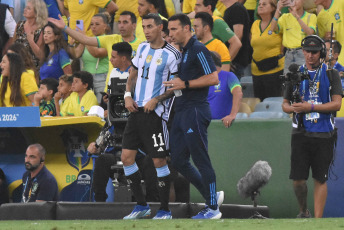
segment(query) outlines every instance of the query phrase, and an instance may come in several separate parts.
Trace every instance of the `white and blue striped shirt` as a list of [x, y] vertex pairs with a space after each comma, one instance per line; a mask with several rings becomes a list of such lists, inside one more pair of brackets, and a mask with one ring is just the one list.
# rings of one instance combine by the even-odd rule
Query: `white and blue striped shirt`
[[[162, 48], [156, 49], [152, 49], [149, 42], [142, 42], [138, 47], [136, 55], [132, 60], [132, 64], [138, 71], [138, 75], [133, 99], [137, 103], [139, 107], [143, 107], [149, 100], [166, 92], [167, 88], [163, 84], [164, 81], [169, 81], [172, 74], [176, 74], [178, 71], [178, 65], [181, 60], [181, 53], [171, 45], [166, 42]], [[170, 103], [170, 98], [158, 104], [155, 110], [158, 116], [162, 117], [164, 120], [168, 120]]]

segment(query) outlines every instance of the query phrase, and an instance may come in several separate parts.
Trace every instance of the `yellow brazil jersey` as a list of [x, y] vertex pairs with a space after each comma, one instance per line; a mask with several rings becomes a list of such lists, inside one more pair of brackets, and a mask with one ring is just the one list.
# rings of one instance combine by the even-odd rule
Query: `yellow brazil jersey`
[[[100, 36], [96, 37], [98, 41], [98, 47], [103, 48], [104, 48], [107, 50], [109, 61], [109, 69], [108, 71], [106, 83], [104, 91], [106, 92], [107, 91], [107, 87], [110, 74], [113, 68], [113, 67], [110, 61], [111, 57], [112, 49], [113, 44], [121, 42], [123, 42], [122, 36], [117, 34], [114, 34], [110, 35]], [[129, 43], [131, 46], [133, 50], [133, 52], [132, 57], [136, 55], [136, 52], [139, 45], [142, 41], [136, 37], [135, 38], [135, 39]]]
[[[135, 34], [137, 38], [141, 41], [146, 41], [146, 38], [143, 31], [142, 24], [142, 18], [140, 18], [142, 17], [138, 18], [137, 23]], [[166, 20], [167, 22], [167, 19], [161, 15], [159, 13], [159, 17], [160, 16], [162, 20]]]
[[[301, 47], [301, 40], [307, 36], [305, 32], [302, 29], [296, 18], [290, 13], [285, 13], [287, 14], [282, 14], [282, 15], [278, 20], [278, 25], [280, 33], [283, 33], [283, 39], [282, 43], [284, 47], [289, 48], [297, 48]], [[316, 27], [317, 19], [315, 14], [311, 14], [305, 11], [301, 18], [302, 21], [309, 27], [316, 31]]]
[[104, 8], [112, 1], [110, 0], [64, 0], [64, 4], [65, 8], [67, 8], [70, 14], [69, 26], [73, 29], [76, 29], [76, 20], [83, 20], [84, 27], [84, 31], [85, 31], [87, 36], [93, 36], [91, 29], [89, 29], [89, 27], [92, 17], [99, 12], [99, 8]]
[[224, 13], [227, 8], [226, 7], [221, 1], [218, 1], [216, 7], [216, 9], [220, 12], [221, 16], [222, 18], [224, 14]]
[[175, 13], [175, 8], [172, 0], [165, 0], [165, 4], [168, 15], [168, 17], [170, 17], [174, 15]]
[[256, 9], [257, 1], [258, 0], [246, 0], [244, 4], [244, 7], [248, 10], [254, 10]]
[[[29, 96], [36, 93], [38, 90], [37, 84], [35, 78], [31, 76], [33, 75], [26, 72], [24, 72], [21, 76], [20, 88], [21, 94], [24, 100], [24, 103], [20, 106], [31, 106], [32, 104], [28, 98], [28, 96]], [[2, 107], [14, 107], [14, 105], [10, 103], [11, 89], [9, 83], [7, 83], [7, 87], [6, 92], [4, 96], [4, 103], [3, 105], [0, 101]]]
[[195, 3], [196, 5], [196, 0], [184, 0], [183, 3], [183, 11], [181, 11], [185, 14], [187, 14], [193, 11], [194, 11]]
[[[256, 61], [260, 61], [264, 59], [273, 57], [281, 54], [282, 37], [279, 33], [270, 32], [271, 24], [262, 32], [260, 25], [261, 20], [257, 20], [252, 24], [251, 31], [251, 45], [253, 49], [253, 53], [252, 58]], [[271, 74], [275, 73], [284, 69], [284, 57], [279, 59], [278, 66], [274, 69], [265, 72], [259, 71], [255, 63], [252, 60], [251, 69], [252, 75], [258, 76], [260, 75]]]
[[77, 92], [73, 92], [69, 97], [70, 97], [70, 101], [66, 111], [67, 115], [76, 116], [84, 116], [86, 112], [87, 113], [88, 113], [91, 107], [98, 104], [97, 98], [92, 90], [88, 90], [83, 96], [80, 102], [79, 97], [79, 96]]
[[132, 12], [136, 15], [137, 19], [139, 17], [138, 10], [138, 0], [113, 0], [116, 4], [118, 7], [118, 12], [117, 10], [115, 16], [114, 21], [117, 22], [118, 22], [120, 14], [124, 11], [128, 11]]
[[[335, 32], [335, 39], [340, 42], [342, 46], [344, 46], [344, 0], [332, 0], [332, 2], [329, 8], [330, 9], [325, 10], [325, 9], [321, 10], [317, 18], [318, 28], [319, 32], [319, 36], [323, 38], [324, 37], [326, 32], [330, 32], [331, 30], [331, 23], [333, 23], [333, 28]], [[342, 49], [338, 61], [341, 65], [344, 65], [344, 56], [343, 47]]]
[[63, 101], [62, 102], [60, 106], [60, 116], [66, 116], [67, 114], [68, 107], [70, 103], [71, 99], [71, 97], [69, 96]]
[[231, 60], [228, 48], [226, 46], [223, 42], [217, 39], [214, 38], [204, 44], [209, 51], [214, 51], [218, 53], [221, 57], [221, 63], [224, 64], [228, 64], [232, 61]]

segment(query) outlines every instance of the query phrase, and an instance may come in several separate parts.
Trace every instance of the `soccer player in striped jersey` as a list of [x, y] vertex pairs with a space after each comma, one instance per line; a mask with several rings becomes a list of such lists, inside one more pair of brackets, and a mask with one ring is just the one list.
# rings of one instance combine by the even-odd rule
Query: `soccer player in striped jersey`
[[159, 14], [149, 14], [143, 17], [142, 27], [147, 40], [139, 45], [136, 55], [132, 60], [132, 69], [129, 75], [126, 87], [125, 100], [125, 106], [131, 112], [123, 135], [122, 152], [122, 160], [126, 177], [135, 197], [137, 204], [132, 212], [123, 219], [138, 219], [150, 215], [151, 211], [145, 200], [141, 185], [141, 176], [135, 162], [135, 158], [138, 148], [151, 155], [157, 172], [159, 197], [162, 205], [153, 219], [171, 219], [172, 217], [168, 207], [170, 184], [170, 173], [166, 161], [166, 157], [169, 153], [169, 144], [168, 133], [166, 125], [169, 116], [170, 106], [170, 99], [173, 95], [173, 91], [167, 91], [167, 87], [163, 85], [163, 81], [169, 81], [171, 76], [178, 72], [178, 65], [181, 59], [181, 53], [163, 39], [161, 34], [163, 25]]

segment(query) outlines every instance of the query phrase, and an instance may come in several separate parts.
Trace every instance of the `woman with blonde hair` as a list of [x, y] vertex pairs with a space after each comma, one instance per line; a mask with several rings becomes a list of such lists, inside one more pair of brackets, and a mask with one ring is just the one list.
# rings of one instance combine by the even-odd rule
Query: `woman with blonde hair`
[[280, 77], [283, 73], [284, 63], [284, 58], [282, 50], [282, 37], [280, 34], [276, 33], [271, 30], [271, 22], [277, 7], [277, 3], [276, 0], [260, 0], [258, 5], [257, 14], [258, 19], [252, 24], [251, 31], [251, 45], [253, 49], [251, 69], [253, 80], [254, 96], [262, 100], [267, 97], [277, 97], [282, 96], [282, 81]]
[[36, 67], [38, 68], [40, 61], [44, 56], [43, 50], [44, 46], [43, 37], [43, 28], [47, 23], [48, 13], [46, 3], [42, 0], [28, 0], [25, 7], [23, 15], [26, 19], [25, 21], [18, 21], [17, 26], [15, 33], [14, 39], [16, 43], [22, 43], [29, 51], [34, 61]]

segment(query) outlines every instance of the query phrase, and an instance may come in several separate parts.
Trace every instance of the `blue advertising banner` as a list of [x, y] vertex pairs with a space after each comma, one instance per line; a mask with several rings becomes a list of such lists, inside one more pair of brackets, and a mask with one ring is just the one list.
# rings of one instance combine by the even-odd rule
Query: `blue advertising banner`
[[0, 108], [0, 127], [40, 127], [41, 125], [39, 107], [4, 107]]

